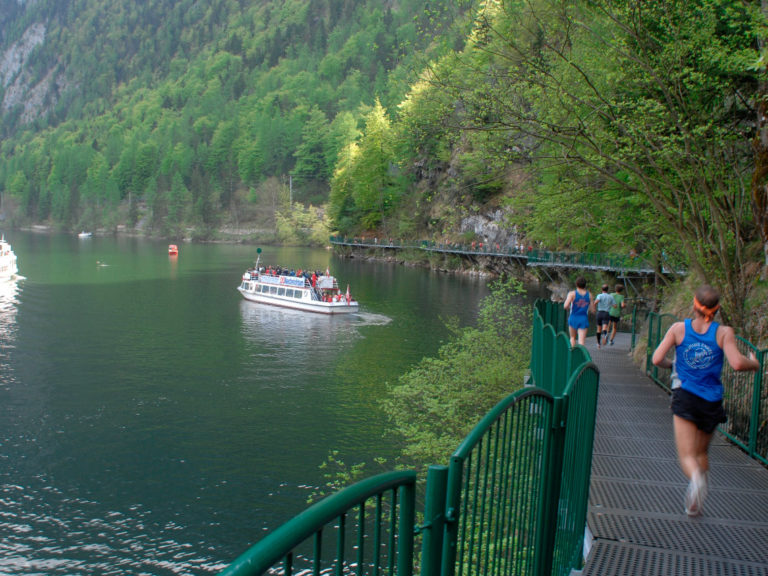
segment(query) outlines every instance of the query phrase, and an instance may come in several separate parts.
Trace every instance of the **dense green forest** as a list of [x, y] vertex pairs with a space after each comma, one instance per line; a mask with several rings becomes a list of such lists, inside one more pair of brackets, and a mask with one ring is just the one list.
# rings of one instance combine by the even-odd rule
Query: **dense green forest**
[[[252, 223], [265, 211], [273, 220], [275, 209], [286, 201], [319, 205], [327, 199], [329, 182], [340, 150], [358, 136], [365, 115], [377, 100], [394, 109], [406, 93], [413, 73], [422, 67], [431, 53], [444, 51], [467, 36], [466, 2], [453, 2], [430, 9], [423, 1], [384, 2], [345, 0], [232, 1], [152, 0], [134, 4], [108, 0], [18, 2], [1, 0], [3, 54], [0, 183], [5, 211], [17, 224], [49, 222], [62, 227], [113, 230], [120, 225], [134, 226], [144, 217], [146, 229], [159, 235], [184, 236], [190, 226], [198, 238], [210, 237], [219, 226]], [[464, 30], [453, 25], [465, 21]]]
[[494, 222], [503, 233], [492, 241], [537, 243], [553, 249], [646, 254], [660, 267], [684, 268], [722, 289], [730, 322], [743, 323], [753, 308], [768, 252], [768, 132], [765, 128], [766, 74], [763, 46], [767, 18], [758, 0], [669, 0], [661, 3], [620, 0], [469, 0], [457, 2], [317, 0], [177, 2], [153, 0], [134, 5], [105, 0], [19, 2], [0, 0], [2, 102], [0, 180], [4, 217], [14, 225], [45, 223], [68, 229], [137, 229], [160, 236], [214, 238], [225, 229], [264, 231], [283, 242], [322, 242], [327, 232], [384, 237], [430, 238], [443, 241], [489, 240], [476, 222]]
[[755, 300], [753, 289], [766, 260], [766, 141], [764, 130], [765, 71], [761, 44], [766, 28], [760, 2], [712, 0], [651, 2], [530, 0], [487, 2], [480, 6], [465, 47], [441, 56], [427, 67], [394, 116], [374, 110], [369, 114], [364, 135], [341, 154], [332, 185], [329, 212], [341, 230], [377, 226], [390, 220], [402, 230], [426, 230], [430, 237], [455, 241], [459, 222], [474, 212], [500, 206], [507, 229], [521, 229], [527, 238], [555, 249], [645, 254], [662, 267], [689, 270], [696, 277], [717, 285], [723, 291], [727, 320], [743, 326]]

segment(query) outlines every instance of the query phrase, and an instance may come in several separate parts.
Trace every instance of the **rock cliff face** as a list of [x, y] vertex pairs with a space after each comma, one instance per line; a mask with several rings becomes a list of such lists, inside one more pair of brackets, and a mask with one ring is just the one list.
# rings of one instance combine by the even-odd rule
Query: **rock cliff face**
[[509, 227], [504, 224], [504, 213], [501, 209], [490, 213], [473, 215], [462, 219], [460, 230], [463, 233], [471, 232], [483, 242], [491, 246], [498, 244], [500, 248], [515, 248], [521, 240], [520, 239], [516, 227]]
[[41, 78], [33, 78], [28, 71], [27, 65], [34, 50], [45, 42], [46, 34], [46, 26], [41, 23], [35, 23], [26, 30], [20, 39], [5, 50], [0, 56], [0, 84], [3, 96], [0, 111], [4, 115], [21, 105], [20, 118], [21, 123], [27, 123], [48, 110], [55, 104], [54, 94], [61, 89], [63, 77], [54, 70], [50, 70]]

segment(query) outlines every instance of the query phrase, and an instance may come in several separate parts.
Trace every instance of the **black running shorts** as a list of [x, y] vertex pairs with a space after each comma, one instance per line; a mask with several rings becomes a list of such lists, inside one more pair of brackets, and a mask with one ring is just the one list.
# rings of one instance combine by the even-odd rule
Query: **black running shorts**
[[695, 424], [697, 428], [707, 433], [711, 433], [716, 429], [717, 425], [726, 421], [727, 419], [723, 406], [722, 401], [711, 402], [681, 388], [677, 388], [672, 391], [672, 398], [671, 411], [676, 415]]

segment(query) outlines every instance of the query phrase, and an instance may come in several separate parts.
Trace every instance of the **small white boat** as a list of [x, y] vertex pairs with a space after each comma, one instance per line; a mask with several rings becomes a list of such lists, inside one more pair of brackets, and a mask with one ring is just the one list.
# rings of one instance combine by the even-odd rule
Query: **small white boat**
[[84, 239], [87, 238], [91, 238], [92, 236], [92, 232], [81, 231], [78, 235], [78, 238]]
[[10, 244], [6, 241], [5, 241], [4, 234], [0, 239], [0, 281], [10, 280], [15, 279], [18, 275], [17, 258]]
[[358, 312], [358, 302], [351, 298], [348, 285], [344, 293], [339, 287], [337, 279], [328, 273], [319, 275], [313, 274], [289, 275], [271, 268], [258, 267], [258, 259], [255, 268], [246, 270], [237, 289], [249, 301], [304, 311], [326, 314], [342, 314]]

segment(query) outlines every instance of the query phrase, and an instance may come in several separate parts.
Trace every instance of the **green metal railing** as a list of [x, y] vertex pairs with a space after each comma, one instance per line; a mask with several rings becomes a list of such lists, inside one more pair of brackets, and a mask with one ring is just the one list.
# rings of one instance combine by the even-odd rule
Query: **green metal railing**
[[556, 397], [537, 386], [519, 391], [501, 402], [481, 421], [452, 456], [447, 481], [446, 527], [443, 544], [442, 576], [482, 576], [488, 574], [550, 574], [565, 575], [581, 565], [588, 498], [599, 374], [594, 364], [585, 361], [571, 377], [562, 396]]
[[[424, 251], [455, 254], [512, 258], [526, 262], [530, 266], [540, 266], [578, 268], [647, 274], [654, 274], [660, 267], [643, 255], [623, 255], [596, 253], [559, 252], [520, 247], [501, 246], [497, 244], [477, 242], [468, 243], [438, 242], [428, 240], [414, 241], [359, 237], [330, 236], [331, 244], [344, 245], [363, 248], [408, 249], [419, 249]], [[686, 274], [683, 266], [674, 266], [666, 261], [659, 271], [666, 273]]]
[[[768, 349], [759, 350], [752, 344], [737, 335], [737, 341], [740, 351], [747, 356], [752, 351], [760, 362], [760, 369], [754, 372], [735, 372], [726, 361], [723, 368], [722, 379], [724, 390], [724, 405], [728, 418], [727, 422], [719, 427], [720, 431], [754, 458], [768, 465], [768, 395], [764, 381]], [[652, 354], [672, 324], [678, 321], [677, 317], [667, 314], [650, 313], [648, 317], [648, 343], [646, 359], [646, 373], [665, 390], [670, 391], [670, 370], [654, 366], [652, 362]]]
[[[473, 576], [527, 574], [534, 576], [564, 575], [581, 566], [589, 487], [599, 373], [584, 347], [570, 348], [568, 338], [542, 319], [549, 318], [562, 329], [562, 304], [540, 301], [535, 304], [531, 374], [532, 385], [506, 397], [480, 421], [450, 458], [449, 466], [432, 466], [428, 469], [423, 522], [414, 528], [414, 472], [399, 472], [381, 475], [348, 487], [314, 505], [273, 532], [236, 560], [222, 574], [229, 576], [308, 573], [411, 576], [417, 535], [421, 537], [420, 558], [421, 576]], [[324, 544], [323, 534], [329, 531], [335, 536], [335, 544]]]
[[[362, 574], [411, 576], [413, 569], [413, 535], [416, 473], [409, 471], [399, 471], [382, 474], [362, 481], [336, 493], [315, 504], [265, 537], [221, 572], [221, 576], [235, 576], [258, 575], [274, 571], [278, 561], [283, 565], [276, 572], [287, 576], [295, 573], [316, 575], [324, 574]], [[333, 542], [325, 542], [328, 531]]]
[[562, 451], [559, 456], [561, 464], [561, 480], [557, 512], [557, 529], [555, 533], [554, 549], [551, 574], [564, 575], [569, 574], [571, 569], [580, 566], [582, 556], [590, 487], [591, 467], [598, 397], [599, 373], [595, 365], [587, 361], [578, 366], [570, 378], [565, 390], [564, 397], [568, 413], [565, 423]]
[[496, 406], [467, 437], [451, 458], [448, 473], [446, 515], [447, 521], [443, 544], [443, 576], [467, 576], [491, 574], [548, 574], [543, 569], [545, 550], [550, 543], [546, 534], [545, 499], [553, 495], [548, 493], [551, 462], [550, 454], [555, 399], [543, 390], [530, 388], [512, 395]]
[[625, 270], [642, 271], [648, 273], [653, 273], [655, 269], [653, 263], [642, 257], [628, 255], [624, 256], [612, 254], [567, 252], [556, 252], [541, 250], [533, 250], [528, 253], [528, 265], [544, 265], [570, 267], [578, 267], [607, 270]]

